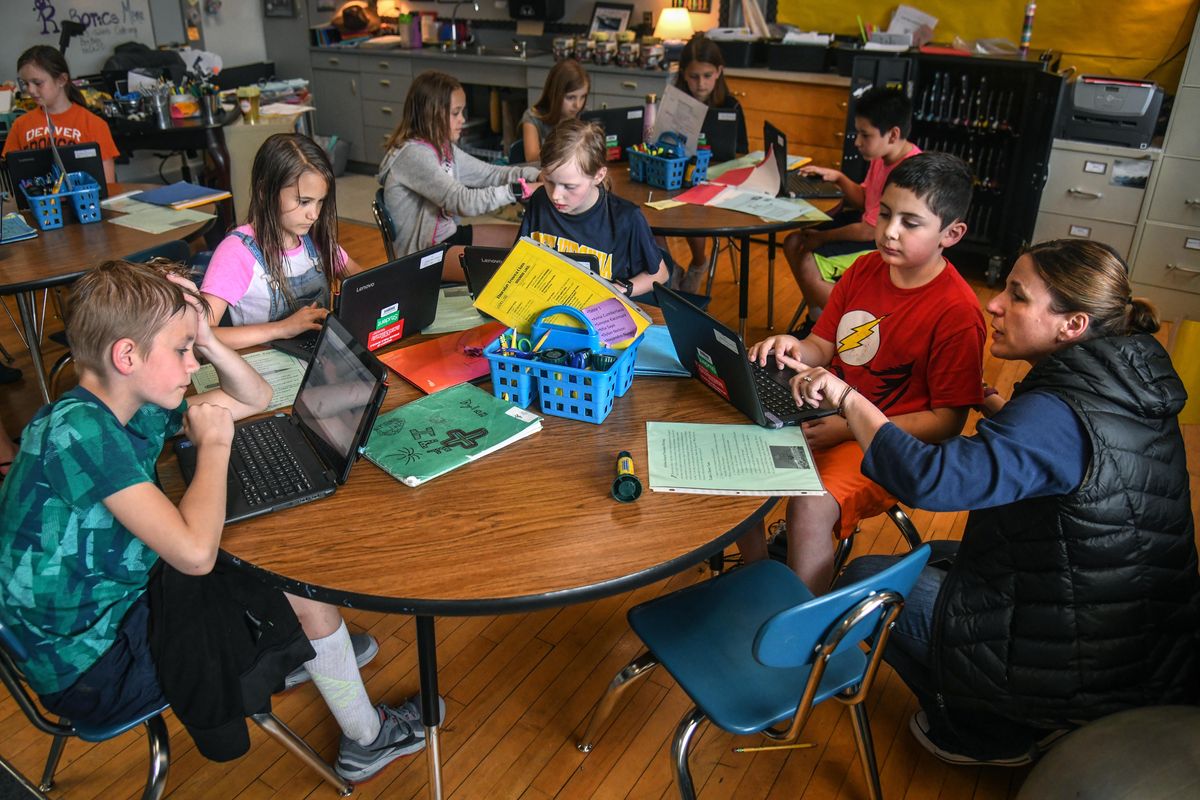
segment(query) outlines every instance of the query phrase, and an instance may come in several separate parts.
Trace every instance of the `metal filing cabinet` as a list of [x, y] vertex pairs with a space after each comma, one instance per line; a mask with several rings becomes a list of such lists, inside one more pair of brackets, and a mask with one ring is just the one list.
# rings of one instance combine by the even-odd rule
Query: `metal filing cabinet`
[[1200, 123], [1200, 23], [1199, 19], [1194, 30], [1183, 75], [1171, 114], [1159, 167], [1151, 178], [1130, 265], [1135, 294], [1146, 296], [1155, 303], [1164, 319], [1175, 320], [1186, 318], [1200, 319], [1200, 137], [1196, 134]]
[[1064, 238], [1090, 239], [1110, 245], [1125, 258], [1129, 258], [1146, 194], [1146, 187], [1160, 151], [1064, 140], [1054, 140], [1049, 164], [1047, 181], [1043, 189], [1032, 242]]

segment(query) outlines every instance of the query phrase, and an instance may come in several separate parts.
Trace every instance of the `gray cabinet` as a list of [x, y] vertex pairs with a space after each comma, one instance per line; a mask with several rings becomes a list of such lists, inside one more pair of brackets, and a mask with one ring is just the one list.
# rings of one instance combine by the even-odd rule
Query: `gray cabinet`
[[1150, 183], [1130, 265], [1135, 294], [1150, 297], [1165, 319], [1200, 318], [1200, 143], [1196, 132], [1200, 121], [1200, 23], [1199, 19], [1194, 30], [1181, 82], [1176, 97], [1163, 147], [1164, 156]]
[[313, 67], [311, 89], [315, 107], [315, 123], [316, 133], [327, 136], [335, 134], [349, 143], [349, 159], [361, 161], [365, 159], [361, 79], [358, 72], [335, 68], [329, 69]]

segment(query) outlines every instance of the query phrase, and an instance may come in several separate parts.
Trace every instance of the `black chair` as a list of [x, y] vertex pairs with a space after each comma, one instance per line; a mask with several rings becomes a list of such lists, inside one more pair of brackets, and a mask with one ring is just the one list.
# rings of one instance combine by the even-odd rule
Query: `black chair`
[[509, 145], [508, 152], [508, 162], [511, 164], [520, 164], [525, 162], [525, 151], [523, 138], [517, 138]]
[[384, 190], [381, 186], [377, 191], [372, 202], [372, 212], [382, 239], [388, 262], [396, 260], [394, 240], [395, 236], [395, 226], [391, 216], [387, 209], [384, 199]]

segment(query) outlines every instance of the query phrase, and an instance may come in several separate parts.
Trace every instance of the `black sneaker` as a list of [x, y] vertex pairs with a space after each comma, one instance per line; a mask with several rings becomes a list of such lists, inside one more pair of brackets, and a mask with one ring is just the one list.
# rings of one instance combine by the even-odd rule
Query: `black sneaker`
[[[372, 660], [379, 651], [378, 644], [374, 637], [365, 632], [350, 634], [351, 643], [354, 651], [356, 663], [360, 669]], [[285, 679], [284, 692], [312, 679], [306, 668], [302, 665], [290, 673]]]
[[948, 764], [964, 766], [982, 766], [1019, 767], [1031, 764], [1034, 760], [1032, 749], [1008, 756], [999, 756], [987, 758], [978, 758], [950, 751], [935, 743], [929, 736], [930, 726], [926, 712], [922, 709], [917, 711], [910, 720], [909, 727], [914, 738], [928, 751], [940, 760]]
[[0, 384], [7, 384], [15, 382], [21, 379], [23, 374], [21, 370], [6, 365], [0, 364]]
[[[373, 777], [395, 759], [421, 751], [426, 745], [424, 728], [420, 724], [419, 694], [395, 708], [381, 704], [377, 707], [381, 717], [381, 729], [375, 740], [366, 747], [342, 735], [335, 770], [344, 780], [360, 783]], [[444, 718], [444, 701], [440, 697], [441, 714]]]

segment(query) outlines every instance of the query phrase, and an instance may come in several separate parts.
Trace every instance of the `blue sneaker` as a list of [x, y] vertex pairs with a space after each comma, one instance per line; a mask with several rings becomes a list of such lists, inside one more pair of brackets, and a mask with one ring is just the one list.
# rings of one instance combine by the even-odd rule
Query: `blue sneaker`
[[[344, 779], [350, 782], [359, 783], [372, 778], [394, 760], [421, 751], [426, 745], [424, 728], [420, 724], [419, 694], [394, 708], [381, 704], [377, 707], [381, 717], [380, 731], [375, 740], [365, 746], [342, 735], [334, 770]], [[439, 703], [444, 717], [445, 702], [439, 696]]]

